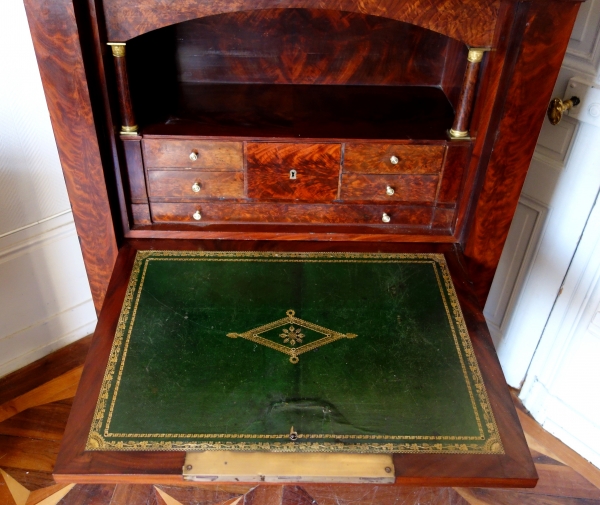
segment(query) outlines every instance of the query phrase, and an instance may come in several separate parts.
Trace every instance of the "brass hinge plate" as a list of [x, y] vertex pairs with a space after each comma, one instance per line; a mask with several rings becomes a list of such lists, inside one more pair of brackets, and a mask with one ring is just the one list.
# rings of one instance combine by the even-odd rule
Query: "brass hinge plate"
[[187, 452], [183, 469], [184, 480], [200, 482], [265, 482], [344, 483], [395, 483], [395, 474], [392, 455], [388, 454], [287, 453], [245, 452], [223, 451], [207, 451], [203, 452]]

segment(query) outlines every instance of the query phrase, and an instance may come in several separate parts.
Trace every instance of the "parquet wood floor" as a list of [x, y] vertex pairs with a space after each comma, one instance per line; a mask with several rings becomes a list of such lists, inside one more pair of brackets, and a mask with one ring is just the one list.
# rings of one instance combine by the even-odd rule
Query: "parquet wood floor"
[[90, 341], [87, 337], [0, 380], [0, 505], [278, 505], [414, 505], [437, 504], [460, 505], [504, 505], [509, 504], [538, 505], [600, 505], [600, 471], [544, 430], [529, 416], [514, 394], [515, 403], [540, 479], [535, 489], [511, 490], [472, 488], [428, 488], [368, 485], [343, 486], [339, 485], [268, 486], [238, 485], [204, 486], [198, 484], [177, 486], [153, 485], [80, 485], [56, 484], [52, 477], [52, 470]]

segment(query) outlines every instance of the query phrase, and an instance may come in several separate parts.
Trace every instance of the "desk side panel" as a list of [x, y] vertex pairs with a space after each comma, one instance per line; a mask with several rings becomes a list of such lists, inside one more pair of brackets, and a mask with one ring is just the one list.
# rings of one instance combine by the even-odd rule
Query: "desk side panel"
[[77, 24], [73, 4], [70, 0], [26, 0], [25, 5], [33, 42], [61, 162], [94, 302], [97, 312], [101, 308], [118, 251], [95, 126], [85, 72]]

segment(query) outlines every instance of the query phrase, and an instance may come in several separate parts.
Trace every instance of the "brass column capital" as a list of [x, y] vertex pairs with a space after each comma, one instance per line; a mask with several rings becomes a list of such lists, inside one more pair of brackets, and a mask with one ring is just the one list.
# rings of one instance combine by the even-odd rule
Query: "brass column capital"
[[126, 43], [110, 42], [106, 44], [110, 46], [111, 46], [113, 56], [116, 58], [121, 57], [125, 57], [126, 47]]

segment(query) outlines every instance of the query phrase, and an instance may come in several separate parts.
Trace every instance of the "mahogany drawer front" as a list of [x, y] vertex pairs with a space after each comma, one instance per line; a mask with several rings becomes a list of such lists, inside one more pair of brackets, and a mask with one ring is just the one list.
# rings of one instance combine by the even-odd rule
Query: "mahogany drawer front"
[[256, 167], [263, 166], [288, 168], [286, 170], [295, 169], [322, 167], [335, 167], [339, 168], [341, 160], [341, 144], [314, 144], [263, 142], [255, 143], [249, 142], [247, 145], [247, 163], [248, 167]]
[[341, 193], [340, 198], [345, 201], [354, 200], [386, 201], [395, 202], [434, 202], [440, 176], [434, 175], [378, 175], [348, 174], [342, 174]]
[[340, 166], [341, 144], [302, 144], [280, 143], [248, 143], [247, 148], [247, 189], [249, 198], [264, 200], [269, 199], [312, 202], [321, 201], [332, 201], [337, 198]]
[[433, 174], [440, 172], [444, 156], [445, 146], [437, 145], [405, 145], [383, 144], [360, 144], [346, 143], [343, 167], [344, 172], [367, 173], [376, 174], [380, 173]]
[[[430, 226], [434, 208], [426, 206], [369, 205], [317, 204], [252, 203], [207, 202], [189, 203], [156, 203], [150, 203], [153, 222], [189, 222], [194, 223], [236, 222], [302, 224], [316, 223], [325, 224], [369, 224], [386, 226], [399, 225]], [[384, 213], [390, 218], [388, 222], [384, 222]]]
[[243, 147], [241, 142], [200, 141], [192, 140], [148, 139], [143, 139], [144, 160], [146, 168], [189, 168], [213, 171], [243, 170]]
[[244, 196], [244, 172], [213, 172], [191, 171], [148, 171], [149, 197], [199, 198], [239, 198]]

